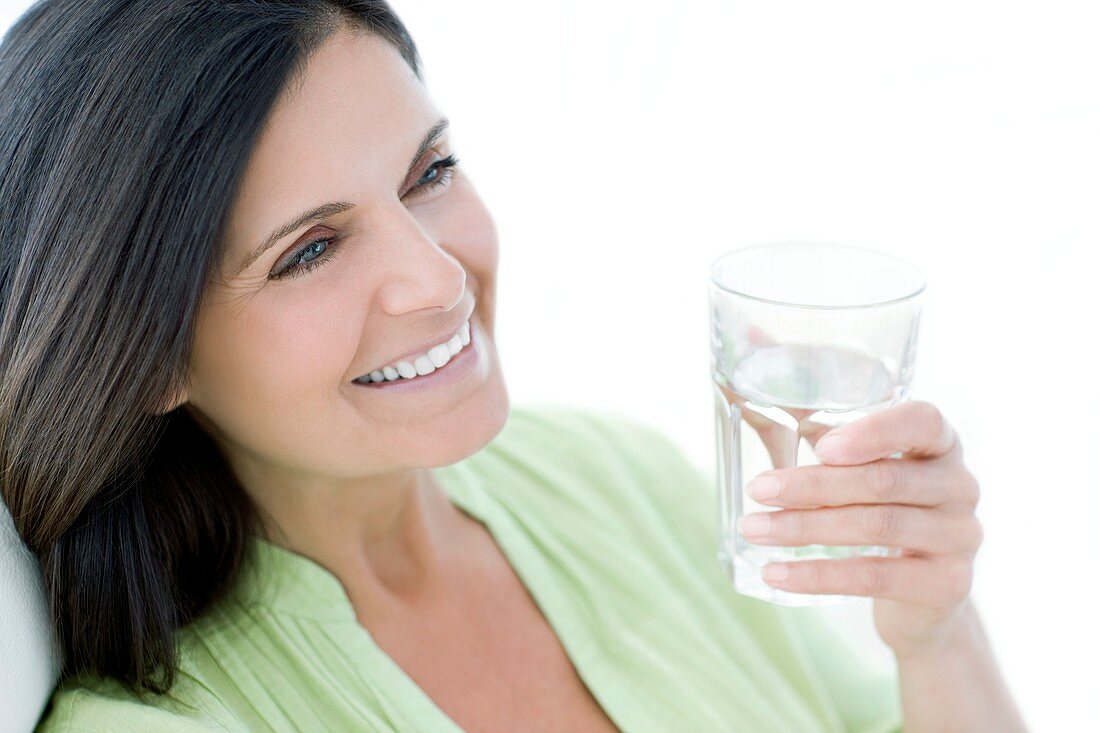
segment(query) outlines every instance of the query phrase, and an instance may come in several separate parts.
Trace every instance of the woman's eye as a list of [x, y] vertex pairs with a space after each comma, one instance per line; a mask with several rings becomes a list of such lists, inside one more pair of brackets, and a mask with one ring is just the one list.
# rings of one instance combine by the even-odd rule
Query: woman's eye
[[439, 186], [445, 186], [453, 178], [454, 170], [459, 161], [453, 153], [431, 165], [421, 178], [417, 185], [417, 189], [428, 189]]
[[[331, 261], [334, 252], [339, 246], [340, 238], [336, 236], [326, 236], [314, 240], [304, 245], [295, 252], [290, 260], [290, 264], [269, 276], [273, 280], [296, 277]], [[423, 175], [414, 190], [429, 189], [446, 186], [452, 179], [459, 160], [453, 153], [432, 164]]]
[[295, 252], [288, 266], [283, 268], [271, 275], [270, 279], [275, 280], [292, 277], [296, 277], [331, 261], [333, 253], [338, 246], [339, 238], [335, 236], [326, 236], [314, 240], [304, 245]]

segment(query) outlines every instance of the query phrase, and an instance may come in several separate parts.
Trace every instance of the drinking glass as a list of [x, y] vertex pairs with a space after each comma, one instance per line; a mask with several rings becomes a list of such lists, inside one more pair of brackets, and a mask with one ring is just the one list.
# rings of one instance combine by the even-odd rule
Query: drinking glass
[[753, 478], [766, 470], [820, 464], [812, 449], [825, 432], [908, 398], [914, 369], [924, 277], [913, 265], [890, 255], [851, 245], [813, 242], [778, 242], [735, 249], [714, 260], [710, 272], [711, 371], [715, 400], [717, 455], [719, 560], [739, 593], [787, 606], [832, 604], [856, 600], [858, 595], [793, 593], [769, 586], [760, 575], [766, 563], [863, 556], [898, 556], [900, 547], [811, 545], [787, 547], [749, 543], [736, 529], [737, 520], [746, 513], [781, 510], [755, 502], [742, 488]]

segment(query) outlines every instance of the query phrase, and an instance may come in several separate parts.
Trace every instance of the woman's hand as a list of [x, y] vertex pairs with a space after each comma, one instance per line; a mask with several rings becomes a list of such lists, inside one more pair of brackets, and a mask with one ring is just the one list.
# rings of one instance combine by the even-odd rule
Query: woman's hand
[[[818, 440], [814, 449], [823, 465], [798, 466], [764, 472], [746, 488], [755, 500], [784, 510], [751, 514], [771, 520], [768, 535], [752, 534], [751, 520], [740, 528], [747, 540], [759, 544], [784, 546], [823, 545], [884, 545], [900, 549], [900, 556], [812, 560], [768, 564], [764, 580], [777, 588], [795, 592], [873, 596], [876, 631], [899, 657], [927, 651], [948, 640], [963, 616], [972, 584], [974, 557], [982, 541], [983, 531], [974, 513], [979, 497], [978, 481], [963, 465], [962, 447], [955, 432], [935, 406], [925, 401], [904, 401], [829, 431]], [[788, 578], [771, 580], [769, 568], [789, 567]], [[773, 498], [757, 495], [769, 485], [779, 492]]]

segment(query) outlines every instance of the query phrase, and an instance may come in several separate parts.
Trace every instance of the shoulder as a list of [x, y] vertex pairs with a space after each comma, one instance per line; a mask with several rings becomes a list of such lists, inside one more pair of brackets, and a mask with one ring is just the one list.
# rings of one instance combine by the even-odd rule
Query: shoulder
[[675, 442], [664, 429], [617, 410], [561, 404], [527, 403], [513, 408], [508, 421], [495, 443], [494, 449], [519, 453], [528, 451], [575, 466], [590, 468], [652, 467], [656, 464], [672, 463], [677, 470], [684, 467], [684, 457]]
[[180, 733], [203, 733], [233, 731], [240, 729], [216, 715], [211, 706], [195, 690], [194, 681], [182, 672], [171, 691], [165, 695], [142, 698], [115, 679], [84, 675], [65, 681], [54, 690], [47, 708], [33, 733], [136, 733], [140, 731], [172, 731]]
[[[497, 449], [528, 481], [504, 482], [499, 493], [503, 502], [512, 500], [540, 520], [561, 526], [562, 537], [573, 537], [599, 551], [585, 556], [593, 562], [615, 565], [625, 552], [654, 560], [651, 564], [619, 563], [616, 568], [630, 568], [629, 578], [638, 579], [691, 606], [694, 616], [680, 619], [680, 627], [715, 639], [740, 634], [751, 638], [773, 665], [808, 699], [817, 699], [843, 730], [864, 733], [898, 733], [901, 722], [895, 667], [889, 660], [875, 660], [871, 650], [847, 637], [820, 607], [785, 607], [738, 594], [718, 561], [719, 533], [717, 471], [694, 464], [671, 431], [638, 417], [615, 410], [535, 403], [516, 407]], [[612, 542], [596, 541], [597, 533], [613, 532]], [[536, 488], [530, 491], [516, 490], [525, 484]], [[663, 575], [645, 569], [663, 567]], [[740, 647], [731, 647], [734, 659]]]
[[[639, 528], [660, 533], [687, 547], [696, 556], [714, 560], [715, 544], [717, 487], [712, 472], [702, 469], [686, 456], [677, 440], [665, 428], [618, 410], [562, 404], [530, 403], [514, 406], [507, 424], [489, 449], [538, 489], [531, 492], [530, 501], [578, 508], [581, 518], [616, 516]], [[502, 490], [512, 495], [518, 491], [515, 483], [507, 483]]]

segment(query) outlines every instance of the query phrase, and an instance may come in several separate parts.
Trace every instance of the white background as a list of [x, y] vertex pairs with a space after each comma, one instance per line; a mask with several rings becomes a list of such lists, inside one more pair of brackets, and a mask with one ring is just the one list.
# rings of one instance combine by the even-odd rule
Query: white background
[[[928, 281], [913, 396], [937, 403], [961, 435], [968, 465], [983, 487], [978, 515], [985, 529], [973, 593], [1007, 681], [1033, 732], [1094, 729], [1097, 589], [1099, 499], [1093, 432], [1098, 407], [1095, 251], [1100, 243], [1097, 204], [1100, 193], [1100, 25], [1090, 2], [788, 2], [609, 0], [555, 4], [493, 0], [394, 0], [422, 52], [429, 89], [452, 123], [456, 152], [498, 221], [502, 244], [497, 322], [498, 345], [513, 402], [554, 401], [620, 410], [665, 429], [700, 466], [713, 467], [714, 455], [706, 298], [708, 264], [726, 249], [781, 239], [837, 240], [901, 255], [925, 271]], [[843, 608], [854, 633], [874, 641], [869, 599]], [[4, 27], [27, 3], [4, 4]]]
[[[968, 466], [983, 487], [978, 513], [986, 533], [976, 561], [974, 595], [999, 663], [1033, 732], [1096, 729], [1094, 664], [1100, 645], [1096, 628], [1100, 505], [1093, 423], [1098, 407], [1095, 249], [1100, 245], [1100, 24], [1089, 3], [870, 2], [609, 1], [556, 4], [495, 1], [404, 0], [396, 5], [420, 46], [434, 98], [454, 120], [458, 152], [497, 219], [502, 238], [497, 344], [514, 400], [550, 400], [620, 409], [666, 429], [701, 466], [714, 466], [706, 291], [708, 264], [726, 249], [785, 238], [841, 241], [880, 249], [914, 262], [928, 277], [913, 397], [936, 403], [960, 433]], [[850, 607], [858, 629], [873, 635], [869, 600]]]

